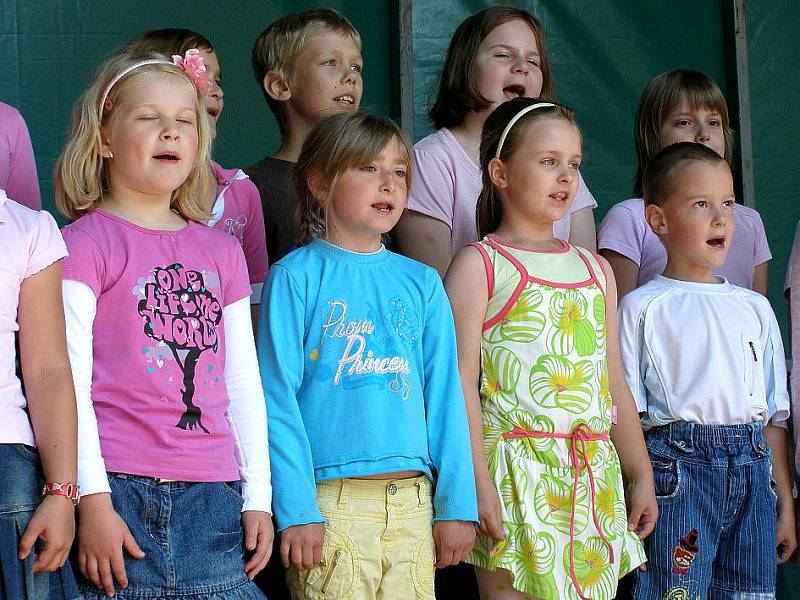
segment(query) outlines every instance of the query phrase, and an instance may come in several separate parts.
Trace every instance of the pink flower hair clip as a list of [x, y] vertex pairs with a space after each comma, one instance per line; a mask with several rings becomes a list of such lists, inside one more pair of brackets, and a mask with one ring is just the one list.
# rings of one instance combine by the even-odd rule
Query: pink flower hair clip
[[194, 48], [186, 51], [184, 57], [177, 55], [172, 56], [173, 63], [181, 69], [189, 78], [197, 89], [203, 92], [207, 92], [210, 86], [204, 61], [198, 49]]

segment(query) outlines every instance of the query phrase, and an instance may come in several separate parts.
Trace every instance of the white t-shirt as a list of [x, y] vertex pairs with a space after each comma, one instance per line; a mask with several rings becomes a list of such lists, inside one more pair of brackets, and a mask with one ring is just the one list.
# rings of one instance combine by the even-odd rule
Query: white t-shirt
[[789, 398], [786, 389], [786, 372], [783, 346], [778, 324], [767, 299], [753, 291], [733, 285], [721, 278], [721, 283], [713, 284], [680, 281], [657, 275], [653, 280], [625, 296], [619, 305], [619, 328], [621, 355], [625, 374], [645, 427], [665, 425], [675, 420], [703, 424], [741, 424], [755, 421], [781, 423], [789, 417]]

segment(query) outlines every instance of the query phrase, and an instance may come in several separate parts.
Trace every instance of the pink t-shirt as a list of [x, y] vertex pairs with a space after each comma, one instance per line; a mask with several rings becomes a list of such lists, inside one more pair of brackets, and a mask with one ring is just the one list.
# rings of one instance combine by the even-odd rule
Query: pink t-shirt
[[208, 225], [233, 236], [238, 240], [244, 251], [249, 277], [255, 299], [260, 298], [260, 290], [266, 278], [268, 267], [268, 260], [266, 240], [264, 233], [264, 221], [260, 195], [256, 187], [245, 173], [239, 169], [225, 169], [215, 162], [211, 163], [218, 181], [218, 193]]
[[[442, 221], [451, 229], [451, 258], [469, 243], [479, 241], [476, 226], [476, 205], [482, 186], [482, 174], [480, 169], [457, 141], [449, 129], [442, 128], [419, 141], [413, 148], [414, 174], [407, 204], [408, 209]], [[571, 215], [584, 208], [595, 208], [597, 204], [581, 176], [578, 191], [568, 213], [553, 225], [553, 233], [556, 238], [568, 240], [571, 226]]]
[[[637, 288], [663, 272], [667, 261], [666, 250], [657, 235], [651, 230], [644, 217], [644, 202], [640, 197], [618, 203], [609, 210], [598, 231], [598, 249], [607, 249], [621, 254], [639, 266]], [[755, 267], [772, 259], [762, 220], [757, 211], [739, 204], [734, 204], [735, 231], [726, 260], [716, 273], [736, 285], [752, 289]]]
[[53, 217], [45, 211], [37, 212], [8, 199], [4, 191], [0, 189], [0, 443], [23, 443], [31, 446], [35, 445], [33, 432], [25, 409], [26, 400], [22, 393], [20, 382], [16, 374], [16, 355], [14, 333], [19, 330], [17, 315], [20, 287], [23, 280], [41, 271], [66, 255], [66, 249]]
[[28, 130], [23, 118], [15, 108], [0, 102], [0, 189], [4, 189], [10, 198], [36, 211], [41, 209], [41, 202], [39, 186], [33, 150]]
[[225, 336], [222, 308], [250, 295], [247, 271], [241, 247], [231, 236], [191, 221], [180, 231], [147, 230], [100, 210], [95, 210], [62, 229], [70, 256], [64, 263], [64, 278], [85, 283], [97, 297], [97, 311], [93, 326], [92, 402], [97, 418], [101, 450], [107, 470], [184, 481], [223, 481], [239, 479], [232, 430], [226, 416], [229, 401], [225, 379]]

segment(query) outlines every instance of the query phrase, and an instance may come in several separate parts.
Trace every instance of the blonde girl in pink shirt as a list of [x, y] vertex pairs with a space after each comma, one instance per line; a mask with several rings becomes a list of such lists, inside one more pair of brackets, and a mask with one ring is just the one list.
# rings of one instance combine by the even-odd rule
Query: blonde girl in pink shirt
[[117, 55], [104, 63], [76, 104], [73, 128], [56, 168], [56, 198], [59, 209], [73, 222], [62, 231], [70, 256], [64, 263], [63, 284], [68, 343], [78, 403], [79, 446], [78, 477], [85, 495], [79, 513], [77, 564], [84, 577], [80, 584], [84, 599], [116, 595], [121, 599], [152, 597], [251, 599], [264, 598], [251, 579], [266, 565], [273, 536], [270, 514], [271, 496], [265, 404], [257, 364], [249, 308], [250, 287], [242, 248], [234, 237], [205, 225], [209, 215], [203, 204], [214, 184], [208, 167], [210, 140], [203, 95], [210, 85], [200, 51], [192, 48], [180, 57]]
[[[555, 87], [541, 23], [529, 11], [507, 6], [491, 6], [465, 19], [453, 35], [442, 70], [438, 95], [429, 115], [437, 131], [417, 143], [414, 148], [414, 176], [405, 213], [395, 230], [398, 251], [436, 268], [443, 276], [453, 256], [467, 244], [478, 240], [474, 210], [483, 184], [479, 164], [479, 147], [484, 121], [498, 105], [515, 97], [539, 97], [550, 100], [555, 98]], [[553, 225], [555, 237], [593, 250], [596, 246], [593, 210], [597, 204], [581, 177], [575, 200], [567, 213]]]

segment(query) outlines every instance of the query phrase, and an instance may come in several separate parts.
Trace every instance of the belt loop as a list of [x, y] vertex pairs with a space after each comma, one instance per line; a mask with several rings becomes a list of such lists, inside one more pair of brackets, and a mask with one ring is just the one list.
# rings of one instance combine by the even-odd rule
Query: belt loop
[[348, 503], [349, 497], [349, 493], [347, 481], [343, 479], [339, 479], [340, 487], [340, 491], [338, 501], [338, 507], [340, 510], [344, 510]]
[[423, 481], [419, 480], [416, 484], [418, 497], [418, 506], [420, 507], [424, 506], [424, 493], [423, 491], [425, 486]]

